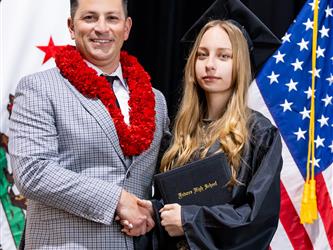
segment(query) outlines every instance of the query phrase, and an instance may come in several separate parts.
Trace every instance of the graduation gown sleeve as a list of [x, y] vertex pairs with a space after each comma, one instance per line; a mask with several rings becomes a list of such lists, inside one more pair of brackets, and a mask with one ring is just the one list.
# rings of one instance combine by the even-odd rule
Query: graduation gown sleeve
[[281, 140], [277, 129], [263, 116], [255, 112], [250, 128], [250, 145], [245, 151], [239, 173], [237, 179], [244, 184], [233, 187], [231, 200], [224, 204], [211, 207], [190, 205], [192, 206], [182, 206], [181, 214], [183, 227], [187, 241], [191, 249], [267, 249], [276, 230], [278, 224], [280, 205], [280, 173], [282, 165], [281, 148]]

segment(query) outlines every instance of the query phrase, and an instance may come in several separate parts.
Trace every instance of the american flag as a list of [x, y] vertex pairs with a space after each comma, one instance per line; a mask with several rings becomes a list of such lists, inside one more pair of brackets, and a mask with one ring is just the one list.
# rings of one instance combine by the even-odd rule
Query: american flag
[[315, 175], [317, 186], [318, 218], [313, 224], [300, 224], [300, 210], [302, 193], [306, 176], [311, 98], [312, 92], [311, 88], [312, 66], [311, 60], [312, 52], [313, 22], [315, 0], [307, 1], [296, 19], [282, 39], [282, 45], [266, 63], [250, 88], [250, 107], [260, 111], [270, 118], [280, 130], [284, 144], [283, 153], [284, 163], [281, 175], [281, 209], [279, 226], [271, 245], [271, 249], [333, 249], [333, 210], [332, 206], [333, 194], [333, 51], [333, 0], [320, 0], [318, 18], [318, 36], [316, 52], [316, 67], [314, 71], [316, 83], [315, 88]]

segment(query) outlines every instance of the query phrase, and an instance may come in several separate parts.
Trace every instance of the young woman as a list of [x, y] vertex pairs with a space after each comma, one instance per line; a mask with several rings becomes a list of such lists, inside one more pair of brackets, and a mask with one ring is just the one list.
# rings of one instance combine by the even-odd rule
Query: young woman
[[[280, 173], [282, 164], [281, 151], [281, 141], [277, 128], [272, 125], [269, 120], [259, 113], [249, 109], [247, 105], [247, 93], [249, 84], [252, 80], [251, 67], [248, 44], [242, 31], [232, 22], [228, 21], [214, 20], [206, 24], [201, 30], [190, 53], [185, 69], [183, 98], [174, 125], [172, 142], [161, 161], [161, 171], [166, 171], [193, 161], [202, 159], [218, 152], [224, 152], [227, 157], [231, 172], [229, 184], [230, 198], [223, 203], [212, 207], [191, 205], [167, 204], [156, 214], [157, 219], [171, 238], [163, 241], [169, 243], [161, 247], [172, 249], [267, 249], [278, 225], [280, 202]], [[151, 207], [151, 202], [142, 201], [141, 206]]]

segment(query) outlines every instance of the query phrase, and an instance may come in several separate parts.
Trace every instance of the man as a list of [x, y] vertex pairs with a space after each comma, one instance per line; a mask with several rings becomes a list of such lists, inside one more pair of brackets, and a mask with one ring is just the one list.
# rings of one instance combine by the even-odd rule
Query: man
[[162, 139], [168, 132], [168, 118], [165, 100], [162, 94], [151, 87], [149, 76], [135, 58], [120, 51], [124, 41], [128, 39], [132, 23], [131, 17], [127, 17], [127, 0], [71, 0], [71, 16], [68, 20], [69, 31], [77, 46], [67, 46], [57, 52], [56, 59], [57, 67], [49, 70], [24, 77], [18, 85], [10, 126], [10, 138], [9, 149], [16, 183], [23, 195], [28, 198], [25, 244], [25, 249], [134, 249], [133, 238], [121, 234], [121, 228], [115, 220], [116, 215], [133, 223], [132, 233], [137, 236], [144, 234], [153, 227], [153, 221], [148, 211], [137, 205], [137, 198], [149, 198], [152, 180]]

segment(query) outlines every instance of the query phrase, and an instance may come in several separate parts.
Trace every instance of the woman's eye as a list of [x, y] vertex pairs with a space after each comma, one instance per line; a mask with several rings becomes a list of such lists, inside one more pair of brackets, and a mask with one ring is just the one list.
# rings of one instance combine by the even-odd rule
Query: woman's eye
[[232, 57], [228, 54], [221, 54], [219, 57], [223, 60], [227, 60], [231, 58]]
[[205, 59], [207, 56], [207, 54], [202, 52], [198, 52], [197, 54], [197, 58], [200, 59]]

